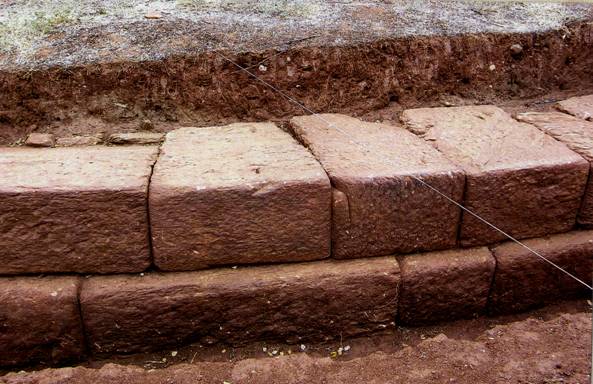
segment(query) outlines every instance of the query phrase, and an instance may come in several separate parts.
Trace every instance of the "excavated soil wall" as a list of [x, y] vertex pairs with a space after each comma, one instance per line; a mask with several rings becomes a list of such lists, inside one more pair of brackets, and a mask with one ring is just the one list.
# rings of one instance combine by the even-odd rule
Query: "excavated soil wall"
[[72, 67], [56, 67], [40, 69], [9, 69], [0, 73], [0, 144], [12, 143], [31, 131], [89, 133], [113, 130], [113, 124], [132, 130], [147, 124], [162, 132], [179, 125], [207, 126], [242, 120], [276, 120], [303, 113], [302, 109], [238, 68], [225, 57], [241, 65], [316, 112], [338, 112], [358, 115], [394, 104], [403, 108], [437, 104], [445, 96], [457, 96], [490, 103], [515, 98], [535, 97], [557, 90], [584, 89], [593, 83], [593, 22], [579, 22], [558, 30], [539, 33], [511, 34], [488, 34], [399, 38], [347, 46], [305, 46], [284, 51], [268, 50], [260, 52], [220, 52], [209, 51], [166, 58], [159, 61], [99, 63]]

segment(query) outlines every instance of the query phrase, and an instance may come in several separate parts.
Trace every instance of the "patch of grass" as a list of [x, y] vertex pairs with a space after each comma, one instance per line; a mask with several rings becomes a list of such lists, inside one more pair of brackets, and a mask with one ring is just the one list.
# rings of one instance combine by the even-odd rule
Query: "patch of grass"
[[33, 41], [44, 37], [59, 27], [73, 22], [77, 17], [73, 11], [75, 4], [67, 1], [55, 2], [37, 2], [29, 4], [32, 7], [23, 7], [23, 12], [9, 14], [7, 18], [0, 22], [0, 51], [10, 51], [14, 49], [27, 50]]
[[180, 7], [192, 8], [198, 11], [221, 11], [219, 10], [247, 13], [259, 13], [276, 17], [284, 18], [297, 17], [307, 17], [319, 11], [320, 6], [309, 1], [297, 0], [272, 0], [256, 1], [234, 0], [177, 0], [176, 4]]

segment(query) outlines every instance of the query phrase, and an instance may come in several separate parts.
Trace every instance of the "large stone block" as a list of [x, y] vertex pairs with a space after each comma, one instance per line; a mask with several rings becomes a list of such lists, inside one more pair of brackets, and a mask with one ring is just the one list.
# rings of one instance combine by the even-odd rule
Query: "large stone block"
[[9, 366], [39, 363], [50, 364], [57, 364], [79, 360], [84, 354], [84, 346], [81, 320], [78, 304], [78, 295], [79, 279], [74, 277], [1, 277], [0, 282], [0, 366]]
[[[509, 234], [518, 238], [536, 237], [569, 230], [574, 226], [587, 181], [589, 166], [588, 162], [564, 145], [531, 125], [518, 122], [502, 110], [493, 106], [473, 106], [450, 108], [427, 108], [403, 111], [402, 118], [408, 128], [431, 143], [451, 160], [460, 165], [466, 172], [465, 206], [472, 211]], [[505, 236], [464, 211], [460, 234], [461, 245], [468, 246], [486, 244], [506, 240]]]
[[346, 261], [328, 261], [257, 267], [245, 267], [159, 274], [93, 277], [84, 282], [81, 297], [81, 306], [90, 348], [97, 353], [127, 353], [180, 345], [199, 340], [207, 343], [222, 342], [235, 344], [258, 340], [272, 340], [293, 342], [351, 336], [391, 327], [395, 318], [399, 278], [399, 268], [394, 257]]
[[458, 208], [410, 176], [415, 176], [435, 186], [456, 201], [461, 201], [464, 187], [464, 174], [460, 169], [423, 141], [402, 128], [367, 122], [341, 115], [323, 114], [323, 115], [294, 117], [290, 122], [292, 129], [299, 140], [313, 152], [330, 177], [333, 187], [332, 252], [335, 258], [352, 258], [385, 255], [395, 253], [450, 248], [455, 246], [460, 213]]
[[150, 190], [150, 210], [155, 263], [161, 270], [195, 270], [214, 265], [314, 260], [328, 257], [330, 252], [331, 188], [326, 174], [311, 154], [287, 134], [271, 123], [244, 123], [224, 127], [186, 128], [168, 133], [153, 175]]
[[519, 121], [530, 123], [559, 141], [567, 145], [571, 149], [579, 154], [591, 164], [589, 180], [583, 198], [579, 214], [577, 219], [579, 224], [589, 227], [593, 227], [593, 176], [593, 135], [593, 122], [589, 122], [563, 113], [552, 112], [544, 113], [530, 112], [517, 115]]
[[401, 271], [401, 290], [398, 311], [399, 317], [402, 323], [416, 325], [471, 317], [481, 314], [485, 311], [490, 287], [495, 269], [495, 259], [486, 247], [480, 248], [459, 249], [404, 256], [399, 259]]
[[[591, 293], [586, 287], [521, 246], [513, 242], [507, 242], [492, 249], [497, 262], [497, 266], [489, 304], [489, 311], [494, 314], [518, 312], [542, 305], [549, 302], [561, 299], [572, 298]], [[592, 280], [593, 266], [593, 231], [574, 231], [568, 233], [542, 238], [525, 240], [524, 244], [538, 252], [544, 257], [582, 280], [590, 285]]]
[[585, 96], [575, 97], [565, 100], [558, 102], [557, 107], [561, 110], [577, 117], [581, 119], [589, 120], [593, 120], [593, 95], [587, 95]]
[[157, 152], [157, 148], [139, 147], [114, 148], [97, 146], [82, 148], [34, 149], [30, 148], [0, 148], [0, 274], [63, 272], [101, 273], [136, 272], [146, 269], [150, 264], [150, 252], [148, 230], [147, 198], [149, 178]]

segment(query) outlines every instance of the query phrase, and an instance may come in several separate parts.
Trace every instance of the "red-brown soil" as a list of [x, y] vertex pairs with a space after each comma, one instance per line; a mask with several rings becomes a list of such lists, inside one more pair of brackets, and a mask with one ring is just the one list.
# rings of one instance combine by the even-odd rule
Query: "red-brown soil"
[[[238, 349], [195, 345], [173, 352], [168, 350], [158, 354], [140, 355], [105, 361], [94, 361], [85, 366], [8, 374], [0, 378], [0, 383], [21, 384], [44, 383], [143, 383], [302, 383], [521, 383], [590, 383], [591, 355], [591, 302], [573, 301], [559, 304], [525, 314], [488, 319], [481, 318], [422, 328], [399, 328], [396, 333], [345, 341], [328, 345], [307, 345], [305, 353], [301, 352], [299, 346], [257, 344]], [[335, 354], [342, 347], [342, 355]]]
[[[0, 143], [13, 143], [31, 131], [52, 132], [62, 135], [135, 130], [148, 126], [161, 132], [182, 125], [203, 126], [250, 120], [278, 120], [305, 113], [302, 109], [236, 67], [226, 57], [245, 67], [316, 112], [338, 112], [357, 116], [388, 107], [393, 111], [411, 107], [449, 104], [463, 98], [474, 103], [500, 103], [507, 100], [534, 98], [553, 92], [568, 90], [578, 95], [593, 84], [593, 24], [587, 21], [574, 23], [559, 30], [528, 33], [487, 33], [439, 36], [421, 36], [389, 38], [368, 42], [336, 46], [325, 46], [315, 41], [250, 51], [223, 50], [219, 52], [205, 50], [192, 54], [186, 53], [157, 60], [87, 63], [79, 65], [0, 70]], [[515, 44], [522, 45], [521, 54], [515, 54], [509, 48]], [[225, 36], [212, 35], [219, 47]], [[158, 24], [156, 29], [167, 34], [166, 25]], [[259, 70], [258, 63], [265, 63], [265, 71]]]

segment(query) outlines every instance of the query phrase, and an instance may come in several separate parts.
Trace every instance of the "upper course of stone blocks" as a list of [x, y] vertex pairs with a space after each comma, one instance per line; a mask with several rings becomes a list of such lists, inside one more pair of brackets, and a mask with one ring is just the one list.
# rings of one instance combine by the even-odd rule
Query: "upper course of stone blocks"
[[[588, 177], [589, 165], [583, 158], [558, 141], [531, 125], [518, 122], [502, 110], [494, 106], [471, 106], [451, 108], [427, 108], [403, 111], [402, 118], [408, 129], [422, 137], [466, 171], [465, 206], [509, 234], [519, 238], [533, 237], [570, 230], [574, 225]], [[463, 214], [460, 236], [461, 243], [466, 246], [490, 243], [507, 239], [504, 235], [494, 230], [469, 214]]]
[[157, 149], [153, 147], [130, 147], [122, 148], [100, 147], [80, 148], [35, 149], [27, 148], [0, 148], [0, 230], [0, 274], [64, 272], [97, 273], [138, 272], [145, 270], [150, 264], [150, 252], [148, 240], [148, 216], [146, 203], [151, 167], [156, 159]]
[[[535, 126], [564, 144], [590, 162], [593, 170], [593, 122], [586, 121], [563, 113], [551, 112], [538, 113], [536, 112], [530, 112], [517, 115], [518, 120], [529, 123]], [[589, 227], [593, 227], [593, 177], [590, 176], [584, 195], [578, 217], [579, 224]]]
[[561, 110], [572, 115], [582, 119], [589, 120], [593, 120], [593, 95], [587, 95], [585, 96], [575, 97], [571, 98], [558, 102], [557, 107]]
[[302, 261], [330, 257], [330, 184], [326, 174], [312, 155], [289, 135], [270, 123], [246, 123], [220, 127], [182, 129], [168, 133], [152, 177], [149, 202], [150, 206], [155, 264], [163, 270], [193, 270], [213, 265], [247, 263]]
[[453, 199], [460, 202], [463, 194], [464, 176], [460, 168], [455, 165], [420, 139], [402, 128], [366, 122], [343, 115], [323, 115], [294, 117], [290, 122], [292, 130], [301, 142], [312, 151], [330, 177], [334, 188], [333, 197], [333, 255], [337, 258], [367, 257], [422, 250], [449, 248], [455, 246], [459, 217], [459, 209], [413, 179], [411, 175], [418, 177], [437, 187]]

